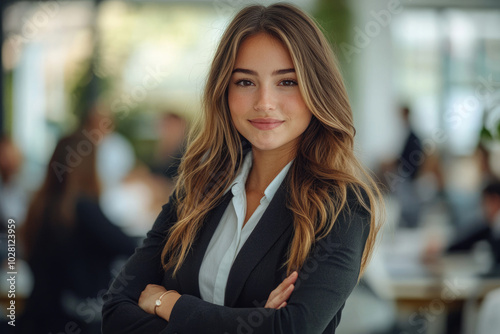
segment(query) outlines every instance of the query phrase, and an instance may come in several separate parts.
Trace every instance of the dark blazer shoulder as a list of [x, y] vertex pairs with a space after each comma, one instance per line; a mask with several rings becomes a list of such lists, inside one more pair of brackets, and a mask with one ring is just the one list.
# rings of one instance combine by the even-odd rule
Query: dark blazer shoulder
[[349, 184], [351, 185], [347, 185], [347, 202], [351, 204], [359, 204], [359, 199], [356, 193], [357, 192], [358, 192], [362, 199], [367, 203], [369, 203], [370, 199], [368, 193], [363, 187], [357, 185]]

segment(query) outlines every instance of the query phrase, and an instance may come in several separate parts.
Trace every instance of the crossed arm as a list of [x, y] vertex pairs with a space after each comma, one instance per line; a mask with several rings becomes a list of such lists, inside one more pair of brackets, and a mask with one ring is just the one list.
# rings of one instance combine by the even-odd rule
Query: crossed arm
[[[168, 321], [170, 320], [171, 312], [177, 301], [181, 296], [176, 290], [167, 290], [164, 286], [153, 284], [148, 284], [141, 294], [139, 298], [138, 304], [140, 308], [149, 314], [154, 314]], [[272, 291], [264, 307], [264, 308], [279, 309], [286, 306], [286, 302], [289, 298], [293, 291], [295, 283], [298, 277], [298, 273], [294, 271], [286, 278], [283, 281], [276, 289]], [[161, 303], [157, 308], [155, 303], [158, 298], [161, 298]]]
[[165, 236], [165, 232], [176, 220], [174, 200], [172, 199], [164, 207], [143, 244], [129, 260], [118, 277], [113, 283], [104, 299], [102, 332], [106, 334], [111, 333], [159, 333], [163, 334], [178, 333], [236, 333], [242, 330], [242, 326], [250, 326], [253, 334], [310, 333], [322, 333], [342, 306], [356, 284], [365, 243], [369, 230], [369, 218], [366, 212], [359, 210], [354, 210], [349, 214], [340, 215], [329, 235], [317, 243], [300, 272], [288, 278], [272, 292], [265, 307], [261, 308], [232, 308], [212, 304], [190, 295], [174, 292], [166, 294], [162, 300], [162, 306], [157, 309], [158, 316], [154, 314], [155, 301], [166, 289], [160, 285], [164, 274], [161, 264], [160, 255]]

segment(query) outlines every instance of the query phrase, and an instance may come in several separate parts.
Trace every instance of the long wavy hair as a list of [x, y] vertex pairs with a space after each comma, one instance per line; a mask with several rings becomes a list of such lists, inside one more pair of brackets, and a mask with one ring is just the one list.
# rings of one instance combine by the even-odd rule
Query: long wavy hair
[[30, 258], [35, 245], [45, 224], [49, 224], [53, 227], [69, 230], [73, 229], [77, 218], [75, 214], [77, 196], [84, 195], [98, 200], [101, 189], [96, 166], [96, 146], [79, 131], [59, 139], [48, 165], [44, 180], [40, 188], [34, 195], [30, 203], [25, 221], [20, 232], [26, 258]]
[[294, 65], [302, 97], [313, 116], [299, 143], [296, 155], [287, 176], [289, 184], [287, 206], [293, 213], [294, 235], [288, 252], [287, 273], [300, 269], [315, 243], [330, 232], [339, 214], [346, 204], [348, 190], [354, 191], [360, 203], [370, 214], [370, 231], [362, 257], [360, 277], [367, 264], [380, 226], [381, 197], [378, 187], [356, 158], [353, 147], [355, 132], [351, 109], [345, 87], [334, 55], [325, 37], [313, 20], [296, 7], [288, 4], [274, 4], [267, 7], [255, 5], [242, 9], [231, 22], [222, 37], [210, 69], [203, 96], [203, 116], [199, 125], [190, 133], [187, 150], [180, 166], [175, 191], [178, 220], [169, 231], [169, 236], [162, 252], [162, 263], [165, 270], [174, 268], [173, 275], [178, 271], [186, 257], [208, 213], [218, 205], [225, 191], [238, 173], [243, 156], [243, 138], [236, 129], [232, 121], [228, 104], [228, 87], [239, 47], [246, 38], [261, 33], [266, 33], [280, 41], [289, 51]]

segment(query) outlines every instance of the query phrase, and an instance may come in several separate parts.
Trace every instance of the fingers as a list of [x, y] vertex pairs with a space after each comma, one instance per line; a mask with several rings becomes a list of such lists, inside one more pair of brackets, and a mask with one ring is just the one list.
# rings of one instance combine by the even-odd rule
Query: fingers
[[295, 270], [286, 278], [283, 281], [276, 289], [272, 291], [267, 302], [265, 307], [278, 309], [282, 307], [286, 306], [286, 302], [289, 298], [294, 289], [294, 284], [297, 280], [298, 274]]
[[287, 289], [283, 291], [283, 292], [280, 296], [278, 304], [287, 300], [288, 300], [292, 293], [294, 289], [294, 285], [292, 284], [290, 285], [289, 285]]
[[279, 309], [289, 298], [294, 289], [294, 285], [290, 284], [287, 288], [279, 293], [270, 300], [269, 307], [277, 309]]
[[276, 293], [281, 293], [287, 289], [288, 289], [290, 285], [295, 283], [297, 279], [298, 275], [296, 271], [294, 271], [286, 278], [283, 281], [274, 291], [278, 292]]
[[295, 271], [291, 273], [284, 281], [289, 280], [290, 283], [293, 284], [295, 283], [298, 277], [298, 275], [297, 271]]
[[276, 290], [280, 290], [281, 291], [287, 289], [290, 284], [294, 284], [298, 276], [297, 272], [295, 271], [294, 271], [286, 278], [280, 284], [277, 288]]

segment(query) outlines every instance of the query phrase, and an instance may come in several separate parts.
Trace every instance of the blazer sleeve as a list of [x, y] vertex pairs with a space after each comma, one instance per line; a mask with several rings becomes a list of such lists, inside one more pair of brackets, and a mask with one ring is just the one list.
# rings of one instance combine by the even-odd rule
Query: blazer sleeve
[[317, 242], [301, 270], [294, 290], [286, 306], [278, 310], [262, 308], [232, 308], [212, 304], [190, 295], [182, 295], [175, 304], [171, 315], [169, 324], [160, 334], [225, 333], [282, 334], [321, 334], [343, 305], [357, 283], [363, 251], [369, 231], [369, 214], [358, 205], [348, 212], [344, 210], [337, 220], [328, 236]]
[[138, 299], [147, 284], [161, 284], [164, 273], [161, 263], [161, 252], [165, 243], [167, 230], [177, 221], [175, 193], [170, 198], [168, 203], [164, 205], [152, 228], [149, 232], [141, 247], [137, 248], [110, 286], [108, 292], [103, 296], [104, 304], [102, 310], [102, 334], [115, 333], [158, 333], [167, 327], [167, 322], [161, 318], [143, 311], [138, 305]]

